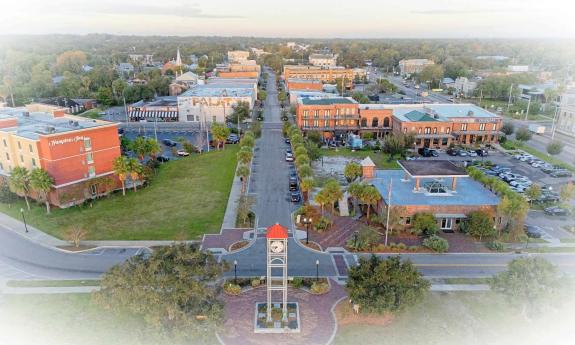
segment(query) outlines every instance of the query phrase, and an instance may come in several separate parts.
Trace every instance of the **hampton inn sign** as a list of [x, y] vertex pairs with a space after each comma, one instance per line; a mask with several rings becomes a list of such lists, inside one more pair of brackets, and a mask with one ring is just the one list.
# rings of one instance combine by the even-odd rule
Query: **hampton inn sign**
[[55, 146], [64, 144], [73, 143], [86, 140], [90, 138], [83, 136], [77, 136], [73, 137], [60, 139], [50, 141], [50, 146]]

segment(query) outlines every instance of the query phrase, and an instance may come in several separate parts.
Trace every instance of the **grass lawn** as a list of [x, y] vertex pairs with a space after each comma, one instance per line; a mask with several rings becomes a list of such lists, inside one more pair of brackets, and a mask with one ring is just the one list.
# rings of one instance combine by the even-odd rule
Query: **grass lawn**
[[400, 168], [397, 162], [397, 157], [392, 160], [389, 159], [390, 155], [382, 152], [375, 153], [371, 150], [362, 150], [352, 151], [347, 148], [340, 148], [336, 151], [335, 149], [328, 149], [322, 148], [321, 152], [323, 156], [329, 156], [331, 157], [338, 156], [354, 158], [362, 159], [368, 156], [370, 157], [379, 169], [398, 169]]
[[575, 238], [561, 238], [560, 241], [562, 243], [575, 243]]
[[468, 345], [489, 344], [558, 344], [567, 344], [573, 335], [571, 310], [575, 304], [572, 300], [558, 305], [556, 310], [548, 310], [535, 316], [530, 322], [523, 318], [519, 309], [511, 307], [502, 296], [489, 292], [460, 292], [442, 293], [434, 292], [429, 294], [423, 302], [398, 315], [388, 325], [380, 326], [361, 324], [346, 325], [339, 328], [335, 341], [336, 345], [358, 344], [367, 345], [383, 345], [464, 344]]
[[531, 253], [575, 253], [575, 247], [538, 247], [536, 248], [532, 248], [522, 249], [525, 251]]
[[[73, 225], [79, 225], [90, 232], [86, 239], [95, 240], [153, 240], [198, 239], [205, 233], [216, 233], [220, 229], [227, 203], [229, 193], [235, 172], [237, 145], [230, 145], [224, 150], [197, 155], [163, 164], [149, 186], [136, 192], [128, 191], [125, 197], [118, 193], [94, 202], [92, 207], [80, 206], [67, 209], [55, 209], [50, 215], [46, 215], [44, 206], [34, 205], [31, 211], [26, 214], [27, 221], [34, 226], [59, 238], [63, 238], [66, 231]], [[26, 207], [21, 199], [16, 205], [0, 204], [0, 211], [8, 214], [20, 220], [19, 208]]]
[[100, 286], [100, 280], [10, 280], [5, 284], [9, 287], [68, 287], [91, 286]]
[[102, 116], [99, 114], [102, 110], [98, 108], [94, 108], [86, 111], [82, 113], [78, 114], [78, 116], [85, 117], [93, 119], [98, 119]]
[[446, 285], [447, 284], [489, 284], [490, 280], [490, 278], [473, 278], [461, 277], [458, 277], [454, 278], [447, 278], [443, 279]]
[[[0, 337], [7, 344], [13, 344], [78, 345], [97, 345], [101, 344], [118, 345], [134, 344], [149, 345], [169, 345], [177, 343], [163, 339], [149, 331], [143, 321], [137, 317], [128, 314], [118, 316], [91, 303], [91, 296], [87, 294], [56, 294], [54, 295], [8, 295], [3, 297], [0, 312], [0, 322], [2, 326], [2, 333]], [[206, 344], [217, 344], [215, 337]], [[190, 340], [187, 344], [199, 344], [199, 341]]]

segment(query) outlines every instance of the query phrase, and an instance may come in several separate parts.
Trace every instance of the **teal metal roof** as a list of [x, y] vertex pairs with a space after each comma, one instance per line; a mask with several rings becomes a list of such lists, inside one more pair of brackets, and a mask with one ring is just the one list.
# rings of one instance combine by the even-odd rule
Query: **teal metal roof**
[[416, 110], [414, 110], [404, 115], [405, 117], [411, 121], [416, 122], [429, 122], [438, 121], [438, 120], [427, 114], [423, 112]]
[[323, 105], [344, 104], [351, 104], [355, 103], [354, 101], [347, 98], [323, 98], [319, 99], [309, 98], [301, 98], [301, 100], [302, 104], [307, 105]]

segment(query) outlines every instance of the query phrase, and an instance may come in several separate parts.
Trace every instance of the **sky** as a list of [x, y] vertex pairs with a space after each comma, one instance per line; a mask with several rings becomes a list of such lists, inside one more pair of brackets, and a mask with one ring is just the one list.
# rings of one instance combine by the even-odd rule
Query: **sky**
[[403, 1], [375, 0], [317, 1], [303, 0], [216, 0], [212, 1], [176, 0], [16, 0], [2, 5], [0, 9], [0, 34], [45, 34], [52, 33], [75, 34], [100, 33], [139, 35], [216, 36], [243, 36], [309, 38], [557, 38], [575, 38], [575, 0], [411, 0]]

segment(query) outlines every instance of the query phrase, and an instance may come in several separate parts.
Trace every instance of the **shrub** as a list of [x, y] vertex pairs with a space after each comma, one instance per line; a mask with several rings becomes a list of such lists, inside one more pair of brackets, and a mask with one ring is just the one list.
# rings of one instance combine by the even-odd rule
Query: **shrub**
[[403, 250], [407, 249], [407, 245], [403, 243], [399, 243], [397, 246], [398, 249]]
[[449, 247], [448, 241], [436, 235], [426, 238], [423, 242], [423, 246], [424, 246], [434, 251], [439, 253], [443, 253], [447, 251]]
[[417, 235], [424, 234], [428, 236], [431, 236], [436, 234], [438, 230], [437, 220], [435, 218], [433, 214], [429, 213], [419, 213], [414, 216], [413, 225], [411, 229], [412, 233]]
[[413, 245], [415, 246], [410, 246], [409, 245], [408, 250], [413, 251], [418, 251], [419, 247], [420, 246]]
[[322, 282], [313, 282], [311, 286], [310, 291], [315, 294], [323, 294], [328, 292], [329, 291], [329, 287], [328, 283]]
[[224, 286], [224, 291], [226, 294], [233, 295], [239, 295], [241, 292], [241, 288], [239, 285], [232, 282], [227, 282]]
[[321, 217], [314, 225], [314, 227], [318, 232], [322, 232], [326, 230], [331, 226], [332, 222], [331, 220], [325, 217]]
[[256, 278], [251, 280], [251, 286], [255, 288], [256, 287], [260, 286], [261, 284], [261, 280], [258, 278]]
[[300, 277], [294, 277], [292, 281], [292, 286], [295, 288], [301, 288], [303, 285], [303, 279]]
[[486, 244], [486, 246], [488, 249], [500, 252], [505, 250], [505, 244], [499, 241], [495, 240]]

